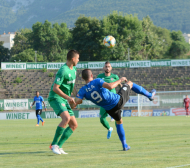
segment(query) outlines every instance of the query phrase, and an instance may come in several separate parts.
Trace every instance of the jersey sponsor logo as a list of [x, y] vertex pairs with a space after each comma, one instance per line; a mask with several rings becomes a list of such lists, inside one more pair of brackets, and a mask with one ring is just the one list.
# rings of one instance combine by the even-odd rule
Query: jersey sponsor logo
[[67, 81], [67, 84], [75, 83], [75, 79], [71, 81]]
[[60, 78], [57, 78], [57, 82], [61, 81], [60, 80]]
[[123, 87], [123, 91], [124, 89], [126, 92], [127, 88], [128, 87]]

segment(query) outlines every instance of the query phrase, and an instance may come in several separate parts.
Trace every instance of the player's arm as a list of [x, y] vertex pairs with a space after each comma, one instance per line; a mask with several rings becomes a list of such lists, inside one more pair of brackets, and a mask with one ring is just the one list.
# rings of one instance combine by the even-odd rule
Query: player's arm
[[65, 99], [70, 103], [68, 104], [75, 103], [75, 100], [64, 93], [63, 93], [59, 87], [61, 86], [59, 85], [54, 83], [53, 90], [54, 92]]
[[32, 105], [29, 107], [33, 108], [32, 107], [35, 103], [35, 101], [33, 101]]
[[82, 99], [78, 98], [75, 98], [75, 104], [71, 104], [71, 108], [73, 109], [77, 107], [76, 106], [79, 104], [82, 104]]
[[104, 82], [102, 86], [103, 87], [109, 89], [107, 90], [111, 90], [115, 88], [124, 81], [127, 81], [126, 77], [123, 77], [118, 80], [114, 82], [110, 83], [108, 83]]
[[77, 90], [75, 85], [72, 92], [75, 97], [77, 94]]
[[77, 94], [75, 100], [75, 104], [71, 104], [71, 108], [77, 108], [75, 107], [79, 104], [82, 104], [83, 100], [85, 97], [85, 91], [82, 87]]
[[[116, 80], [119, 80], [119, 76], [117, 75], [115, 76]], [[118, 86], [119, 86], [120, 89], [122, 86], [121, 82]]]
[[42, 102], [44, 106], [46, 112], [47, 110], [47, 109], [44, 101], [42, 101]]

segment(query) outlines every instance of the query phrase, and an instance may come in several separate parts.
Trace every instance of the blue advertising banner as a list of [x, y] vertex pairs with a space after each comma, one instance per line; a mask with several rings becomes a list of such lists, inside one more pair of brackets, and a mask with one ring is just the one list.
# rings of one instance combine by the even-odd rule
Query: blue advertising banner
[[131, 117], [131, 110], [123, 110], [123, 117]]
[[152, 116], [170, 116], [170, 109], [154, 109], [153, 112]]

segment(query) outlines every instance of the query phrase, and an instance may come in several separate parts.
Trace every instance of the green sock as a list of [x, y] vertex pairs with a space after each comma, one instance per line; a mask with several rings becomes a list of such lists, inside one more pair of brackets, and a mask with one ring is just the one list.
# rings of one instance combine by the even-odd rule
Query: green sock
[[58, 146], [61, 148], [65, 141], [70, 137], [73, 132], [73, 130], [69, 127], [67, 127], [63, 133], [58, 143]]
[[56, 130], [55, 135], [53, 140], [52, 145], [57, 145], [58, 141], [60, 137], [63, 133], [65, 128], [60, 127], [58, 126]]
[[102, 117], [101, 116], [100, 121], [104, 127], [108, 129], [109, 131], [110, 126], [107, 120], [106, 121], [106, 117]]

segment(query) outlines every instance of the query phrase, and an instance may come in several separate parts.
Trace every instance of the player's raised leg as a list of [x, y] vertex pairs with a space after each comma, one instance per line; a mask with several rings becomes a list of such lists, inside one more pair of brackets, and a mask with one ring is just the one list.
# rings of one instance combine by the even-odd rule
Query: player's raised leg
[[100, 121], [103, 126], [108, 130], [107, 139], [110, 139], [112, 131], [113, 131], [113, 130], [112, 126], [111, 128], [107, 120], [106, 119], [106, 118], [108, 115], [105, 109], [101, 107], [100, 108]]
[[149, 98], [150, 101], [153, 101], [153, 99], [156, 93], [156, 90], [154, 89], [150, 92], [149, 92], [141, 86], [137, 85], [138, 84], [133, 83], [133, 85], [131, 89], [132, 90], [136, 93], [139, 94], [143, 95]]

